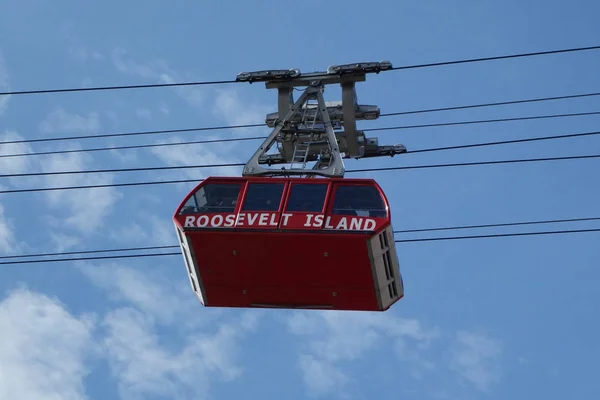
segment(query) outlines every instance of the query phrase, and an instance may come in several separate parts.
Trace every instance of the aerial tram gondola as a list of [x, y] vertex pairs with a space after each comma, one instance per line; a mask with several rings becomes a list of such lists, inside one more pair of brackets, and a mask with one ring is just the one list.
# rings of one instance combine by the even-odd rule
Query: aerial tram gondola
[[[266, 87], [278, 89], [278, 112], [267, 115], [266, 124], [274, 129], [246, 164], [241, 177], [209, 177], [196, 186], [182, 201], [173, 218], [191, 285], [203, 305], [211, 307], [314, 309], [384, 311], [405, 295], [394, 242], [389, 204], [383, 191], [374, 179], [345, 179], [343, 158], [391, 156], [407, 151], [403, 145], [379, 146], [377, 138], [366, 138], [363, 132], [356, 129], [356, 120], [378, 118], [380, 113], [378, 106], [357, 105], [355, 83], [366, 80], [366, 73], [378, 73], [392, 68], [389, 61], [332, 66], [327, 71], [303, 74], [298, 70], [262, 71], [238, 74], [237, 81], [266, 82]], [[326, 84], [341, 84], [342, 102], [325, 102], [322, 93]], [[298, 85], [307, 87], [295, 103], [292, 92]], [[268, 154], [275, 143], [278, 150]]]

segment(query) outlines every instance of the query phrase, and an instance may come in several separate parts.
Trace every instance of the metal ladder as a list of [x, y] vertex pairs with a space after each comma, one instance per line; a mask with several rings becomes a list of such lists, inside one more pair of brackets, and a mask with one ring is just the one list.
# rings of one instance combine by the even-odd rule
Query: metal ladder
[[[312, 142], [312, 134], [308, 142], [300, 142], [298, 138], [295, 144], [291, 162], [291, 168], [295, 164], [301, 164], [304, 169], [306, 166], [307, 160], [309, 153], [310, 146]], [[314, 128], [317, 117], [319, 114], [318, 108], [319, 106], [317, 98], [313, 98], [306, 101], [302, 119], [307, 128], [312, 129]], [[308, 109], [311, 105], [315, 107], [315, 112], [314, 117], [312, 122], [306, 122], [306, 116]]]
[[309, 150], [311, 143], [311, 139], [307, 142], [301, 142], [297, 141], [294, 147], [294, 151], [291, 164], [292, 168], [294, 164], [302, 164], [302, 169], [306, 166]]

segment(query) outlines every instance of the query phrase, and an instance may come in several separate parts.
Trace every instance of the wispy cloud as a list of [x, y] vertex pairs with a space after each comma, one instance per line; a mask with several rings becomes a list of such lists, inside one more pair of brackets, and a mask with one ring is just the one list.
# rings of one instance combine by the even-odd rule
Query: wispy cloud
[[67, 51], [70, 57], [83, 64], [87, 63], [89, 60], [100, 61], [104, 60], [106, 58], [99, 51], [91, 49], [87, 46], [81, 43], [75, 31], [75, 27], [73, 23], [64, 24], [61, 29], [62, 34], [67, 44]]
[[[49, 203], [59, 215], [55, 221], [55, 226], [66, 227], [81, 233], [90, 234], [105, 224], [105, 220], [112, 211], [114, 206], [122, 196], [113, 186], [104, 188], [84, 189], [69, 191], [51, 191], [46, 193], [46, 197]], [[113, 180], [113, 174], [80, 174], [76, 175], [62, 175], [46, 176], [44, 180], [47, 186], [67, 186], [90, 185], [111, 184]], [[82, 170], [91, 168], [92, 160], [90, 156], [79, 153], [69, 153], [71, 154], [53, 155], [47, 158], [45, 162], [45, 169], [49, 171]]]
[[[222, 321], [223, 310], [205, 310], [195, 297], [184, 278], [185, 268], [181, 265], [182, 279], [173, 280], [163, 273], [154, 272], [148, 268], [144, 268], [144, 272], [115, 264], [99, 268], [90, 266], [80, 270], [97, 285], [106, 290], [112, 299], [120, 303], [119, 307], [109, 312], [104, 320], [105, 335], [102, 343], [112, 371], [119, 384], [120, 395], [126, 399], [144, 398], [148, 396], [164, 396], [170, 398], [206, 398], [208, 389], [215, 381], [230, 381], [239, 377], [244, 372], [237, 359], [240, 352], [239, 342], [248, 334], [257, 329], [260, 312], [240, 312], [230, 321]], [[162, 330], [170, 328], [171, 336], [168, 344], [159, 332], [160, 325]], [[177, 340], [175, 345], [173, 338], [183, 338], [182, 342]]]
[[[15, 253], [21, 250], [22, 244], [17, 241], [14, 232], [15, 228], [11, 219], [5, 213], [5, 206], [0, 201], [0, 253]], [[24, 173], [32, 169], [32, 164], [28, 157], [2, 157], [0, 160], [0, 174], [15, 174]], [[18, 153], [27, 153], [31, 152], [31, 148], [27, 144], [21, 143], [8, 144], [0, 145], [0, 155], [6, 155]], [[24, 186], [22, 180], [17, 177], [15, 178], [0, 178], [0, 188], [4, 188], [8, 186]], [[13, 131], [8, 131], [0, 135], [0, 141], [8, 141], [23, 140], [22, 136]], [[6, 197], [1, 198], [4, 201]]]
[[[166, 164], [171, 166], [186, 165], [210, 165], [230, 163], [240, 163], [242, 159], [234, 153], [235, 145], [231, 143], [213, 143], [208, 145], [199, 144], [180, 146], [155, 147], [150, 150], [151, 153]], [[223, 175], [237, 175], [236, 167], [211, 167], [209, 168], [187, 169], [177, 172], [185, 178], [200, 179], [208, 176]], [[172, 137], [167, 140], [158, 141], [157, 143], [174, 143], [186, 140], [180, 137]], [[203, 135], [202, 139], [211, 139], [216, 138], [216, 136]], [[168, 171], [164, 176], [172, 179], [173, 173]]]
[[323, 359], [313, 354], [300, 354], [298, 361], [298, 365], [303, 375], [304, 382], [312, 395], [320, 396], [336, 392], [344, 388], [351, 379], [346, 374], [342, 372], [338, 366], [331, 362]]
[[[301, 352], [298, 363], [305, 383], [313, 395], [323, 396], [336, 392], [344, 392], [347, 384], [351, 381], [344, 371], [344, 366], [351, 362], [361, 359], [378, 348], [382, 343], [393, 344], [399, 350], [406, 348], [405, 342], [410, 342], [410, 348], [421, 351], [427, 348], [431, 342], [438, 337], [438, 329], [426, 328], [418, 321], [413, 319], [395, 318], [388, 315], [338, 312], [324, 312], [322, 313], [296, 313], [287, 322], [289, 330], [296, 335], [308, 338], [308, 342]], [[399, 358], [404, 355], [399, 353]]]
[[[116, 242], [123, 243], [130, 243], [138, 245], [143, 244], [147, 245], [151, 243], [153, 245], [172, 245], [177, 242], [174, 234], [173, 221], [169, 218], [161, 218], [155, 215], [144, 215], [143, 214], [134, 220], [135, 215], [130, 215], [130, 219], [127, 224], [118, 227], [111, 231], [108, 236]], [[142, 205], [145, 201], [139, 201]]]
[[[235, 89], [230, 88], [226, 89], [219, 89], [215, 90], [215, 100], [212, 109], [213, 114], [218, 118], [223, 120], [230, 125], [240, 125], [264, 123], [266, 115], [271, 112], [276, 108], [276, 103], [274, 106], [261, 104], [254, 100], [252, 101], [248, 100], [244, 101]], [[242, 133], [247, 129], [245, 128], [236, 130], [235, 132]], [[265, 137], [268, 129], [265, 125]], [[258, 131], [258, 127], [253, 130]]]
[[139, 270], [117, 264], [104, 264], [100, 267], [88, 265], [80, 271], [97, 286], [107, 291], [111, 299], [121, 304], [133, 305], [157, 323], [169, 325], [179, 320], [186, 320], [188, 316], [194, 313], [201, 305], [191, 291], [184, 275], [185, 268], [181, 265], [181, 279], [175, 281], [164, 274], [145, 268], [143, 273]]
[[456, 342], [452, 352], [451, 368], [455, 371], [465, 380], [481, 391], [488, 392], [492, 385], [499, 382], [502, 376], [502, 370], [499, 361], [502, 352], [502, 348], [499, 341], [481, 333], [477, 333], [463, 331], [456, 333]]
[[171, 398], [208, 398], [208, 390], [214, 381], [230, 381], [239, 377], [244, 370], [238, 365], [237, 356], [239, 351], [238, 342], [254, 325], [234, 323], [222, 324], [212, 333], [197, 333], [188, 337], [185, 344], [178, 350], [161, 344], [151, 319], [138, 311], [128, 308], [123, 308], [111, 312], [104, 321], [107, 333], [104, 343], [113, 373], [119, 381], [119, 389], [123, 398], [130, 399], [144, 398], [149, 395], [156, 395]]
[[[235, 88], [189, 87], [179, 87], [172, 89], [190, 106], [203, 111], [209, 110], [213, 117], [228, 125], [239, 125], [261, 123], [265, 117], [276, 106], [262, 104], [255, 99], [243, 99]], [[197, 145], [185, 147], [153, 148], [152, 153], [173, 166], [175, 162], [190, 164], [199, 164], [200, 159], [207, 163], [219, 163], [235, 162], [251, 155], [248, 151], [248, 143], [230, 143], [215, 145]], [[124, 48], [117, 48], [112, 53], [113, 64], [117, 70], [127, 75], [131, 75], [161, 83], [173, 83], [187, 81], [198, 81], [203, 80], [195, 76], [186, 76], [172, 69], [165, 61], [160, 59], [143, 62], [135, 61]], [[249, 128], [227, 131], [230, 136], [236, 137], [247, 135]], [[179, 138], [170, 136], [169, 139], [158, 141], [158, 143], [176, 142], [182, 140], [189, 140], [192, 133]], [[202, 139], [215, 139], [224, 137], [222, 133], [211, 135], [201, 132]], [[186, 171], [187, 176], [197, 178], [203, 177], [198, 172]], [[169, 110], [165, 104], [159, 104], [161, 112], [168, 114]], [[257, 135], [261, 135], [261, 129], [252, 129]], [[264, 128], [263, 136], [268, 134], [268, 128]], [[209, 170], [207, 174], [214, 175], [215, 171]], [[239, 153], [245, 153], [240, 158]]]
[[93, 349], [92, 340], [93, 320], [86, 316], [80, 317], [74, 316], [59, 302], [46, 296], [26, 290], [21, 289], [12, 292], [0, 304], [0, 331], [2, 335], [0, 342], [0, 398], [5, 399], [36, 400], [52, 400], [59, 399], [74, 400], [85, 399], [84, 380], [89, 371], [86, 365], [86, 355]]
[[61, 107], [56, 107], [40, 124], [39, 128], [42, 133], [82, 133], [93, 134], [98, 132], [101, 126], [100, 121], [100, 115], [96, 112], [91, 112], [86, 115], [82, 115], [68, 112]]
[[[120, 72], [129, 75], [131, 75], [161, 83], [174, 83], [184, 81], [187, 77], [183, 77], [171, 68], [165, 60], [159, 59], [146, 62], [138, 62], [128, 56], [128, 51], [123, 48], [115, 48], [111, 54], [111, 60], [114, 67]], [[190, 105], [196, 107], [202, 107], [205, 103], [206, 95], [205, 91], [196, 87], [176, 87], [172, 89]]]
[[[30, 157], [0, 157], [0, 168], [1, 174], [12, 174], [25, 173], [33, 167], [33, 164]], [[31, 147], [25, 143], [11, 143], [0, 145], [0, 155], [31, 153], [32, 151]], [[14, 131], [7, 131], [0, 135], [0, 142], [24, 140], [24, 137]], [[22, 183], [20, 179], [10, 179], [11, 184], [17, 185]]]
[[[105, 220], [111, 213], [118, 200], [123, 196], [113, 187], [100, 188], [69, 191], [51, 191], [44, 194], [50, 206], [59, 214], [48, 218], [61, 235], [60, 230], [67, 228], [83, 234], [90, 234], [105, 224]], [[46, 133], [63, 133], [90, 134], [97, 133], [101, 128], [99, 113], [93, 112], [84, 115], [68, 112], [61, 107], [56, 107], [40, 125], [40, 130]], [[94, 163], [94, 158], [88, 153], [70, 153], [68, 154], [55, 154], [44, 158], [43, 170], [48, 172], [63, 171], [75, 171], [91, 169]], [[67, 174], [46, 176], [38, 181], [48, 186], [63, 186], [100, 185], [113, 183], [113, 174]], [[70, 145], [65, 149], [82, 149], [77, 145]]]
[[16, 240], [14, 233], [14, 228], [11, 220], [5, 215], [3, 206], [0, 202], [0, 254], [12, 254], [16, 253], [17, 249], [17, 245]]
[[[98, 326], [95, 314], [74, 316], [58, 300], [23, 289], [13, 291], [0, 304], [0, 330], [2, 337], [0, 344], [0, 398], [29, 400], [86, 399], [84, 379], [95, 372], [88, 361], [92, 355], [95, 360], [105, 360], [109, 365], [123, 399], [135, 399], [158, 395], [170, 398], [209, 398], [209, 388], [217, 382], [228, 382], [240, 377], [244, 370], [238, 359], [242, 350], [240, 341], [257, 329], [261, 312], [239, 312], [229, 321], [218, 320], [207, 321], [201, 326], [184, 329], [187, 315], [172, 312], [182, 308], [182, 296], [173, 295], [173, 286], [165, 279], [160, 281], [162, 286], [141, 274], [136, 274], [126, 269], [120, 269], [112, 276], [105, 275], [100, 279], [93, 279], [112, 294], [118, 292], [124, 295], [122, 306], [108, 311]], [[159, 322], [168, 322], [171, 334], [168, 339], [158, 332]], [[196, 302], [196, 313], [202, 312], [201, 305]]]

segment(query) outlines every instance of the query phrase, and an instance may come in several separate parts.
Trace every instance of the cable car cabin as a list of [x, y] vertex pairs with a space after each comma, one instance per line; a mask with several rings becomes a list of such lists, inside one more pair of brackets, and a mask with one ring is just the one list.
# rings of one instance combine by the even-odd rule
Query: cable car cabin
[[211, 177], [199, 184], [184, 200], [173, 217], [193, 290], [206, 307], [254, 307], [384, 311], [403, 296], [403, 283], [399, 270], [387, 200], [379, 185], [370, 179], [324, 178], [237, 177], [233, 178]]

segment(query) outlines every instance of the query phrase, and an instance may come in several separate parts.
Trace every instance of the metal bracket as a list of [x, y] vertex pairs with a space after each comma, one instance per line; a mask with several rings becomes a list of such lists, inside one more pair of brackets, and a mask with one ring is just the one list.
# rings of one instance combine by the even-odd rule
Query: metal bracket
[[[326, 104], [322, 94], [324, 88], [320, 80], [312, 83], [289, 109], [282, 119], [278, 120], [273, 130], [246, 164], [243, 171], [243, 176], [287, 175], [319, 175], [329, 177], [343, 177], [345, 170], [344, 164], [330, 119]], [[263, 167], [259, 164], [271, 164], [291, 163], [295, 161], [289, 153], [281, 155], [270, 156], [266, 154], [278, 140], [297, 148], [300, 143], [306, 144], [307, 157], [303, 159], [310, 161], [318, 161], [314, 169], [309, 170], [305, 168], [283, 168], [278, 170]], [[311, 98], [318, 100], [316, 115], [320, 116], [324, 125], [323, 129], [309, 129], [305, 130], [294, 128], [287, 132], [281, 132], [289, 126], [292, 119]], [[315, 147], [319, 147], [319, 155], [315, 154]], [[315, 146], [311, 144], [316, 136]], [[325, 159], [329, 161], [324, 164]]]
[[[373, 120], [379, 118], [380, 110], [376, 105], [358, 105], [355, 83], [366, 81], [366, 73], [377, 73], [393, 68], [390, 62], [371, 62], [332, 66], [326, 71], [303, 74], [297, 69], [260, 71], [240, 73], [236, 80], [242, 82], [265, 82], [266, 88], [278, 90], [278, 112], [267, 114], [266, 125], [274, 129], [245, 166], [243, 176], [262, 175], [294, 175], [343, 177], [345, 171], [343, 159], [386, 156], [392, 156], [406, 152], [405, 146], [400, 144], [396, 145], [378, 146], [378, 138], [367, 138], [362, 131], [357, 130], [356, 120]], [[322, 93], [326, 84], [340, 84], [342, 91], [342, 102], [325, 102]], [[307, 87], [298, 100], [294, 103], [293, 92], [298, 85]], [[292, 164], [291, 168], [271, 169], [261, 167], [265, 164]], [[276, 142], [280, 154], [266, 154]], [[308, 161], [316, 163], [311, 170], [305, 167]], [[302, 163], [301, 168], [292, 168], [295, 162]], [[312, 100], [317, 100], [317, 104], [308, 104]], [[308, 127], [308, 120], [312, 120], [312, 125]], [[334, 129], [344, 129], [340, 132]]]

